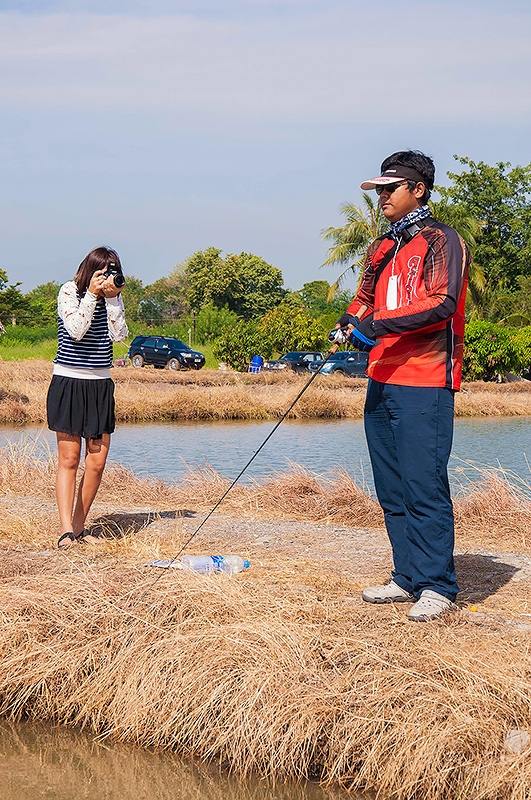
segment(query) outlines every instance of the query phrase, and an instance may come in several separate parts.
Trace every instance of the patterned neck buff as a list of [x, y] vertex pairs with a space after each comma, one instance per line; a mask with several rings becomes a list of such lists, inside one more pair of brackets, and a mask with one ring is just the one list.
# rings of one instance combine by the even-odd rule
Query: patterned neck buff
[[403, 230], [410, 225], [423, 219], [431, 215], [431, 211], [427, 205], [424, 205], [410, 212], [394, 223], [392, 223], [389, 232], [394, 239], [398, 240]]

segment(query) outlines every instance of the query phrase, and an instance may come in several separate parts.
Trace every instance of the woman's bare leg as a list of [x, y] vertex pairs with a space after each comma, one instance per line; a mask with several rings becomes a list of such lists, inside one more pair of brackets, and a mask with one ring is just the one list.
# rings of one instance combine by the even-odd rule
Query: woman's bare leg
[[110, 446], [110, 434], [103, 434], [101, 439], [87, 439], [84, 472], [79, 485], [73, 520], [73, 530], [77, 535], [83, 531], [85, 522], [100, 485]]
[[[56, 477], [56, 496], [62, 534], [73, 530], [73, 510], [75, 494], [77, 470], [79, 465], [81, 448], [81, 441], [80, 437], [57, 432], [58, 466]], [[67, 539], [64, 544], [72, 544]]]

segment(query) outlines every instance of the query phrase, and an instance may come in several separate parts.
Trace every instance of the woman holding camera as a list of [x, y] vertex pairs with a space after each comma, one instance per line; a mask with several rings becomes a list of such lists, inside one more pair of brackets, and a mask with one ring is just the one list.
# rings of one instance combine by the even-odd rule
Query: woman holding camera
[[[61, 287], [58, 297], [58, 348], [47, 398], [48, 427], [57, 433], [58, 465], [56, 480], [56, 493], [61, 529], [58, 546], [62, 548], [83, 540], [85, 520], [100, 485], [110, 445], [110, 437], [115, 428], [114, 383], [110, 376], [112, 361], [112, 342], [124, 340], [128, 334], [121, 292], [124, 282], [121, 264], [117, 252], [106, 247], [100, 247], [91, 251], [80, 264], [73, 281], [69, 281]], [[76, 480], [81, 454], [81, 438], [86, 442], [84, 471], [79, 485], [76, 500]]]

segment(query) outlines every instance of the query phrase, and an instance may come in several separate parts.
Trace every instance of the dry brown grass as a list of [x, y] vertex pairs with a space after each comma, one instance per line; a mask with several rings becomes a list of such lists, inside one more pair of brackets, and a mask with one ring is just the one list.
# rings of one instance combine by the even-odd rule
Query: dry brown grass
[[123, 566], [57, 556], [51, 566], [37, 574], [13, 574], [0, 585], [0, 714], [61, 722], [86, 728], [103, 736], [221, 761], [242, 774], [254, 772], [279, 778], [318, 776], [321, 781], [377, 791], [378, 797], [396, 800], [523, 800], [528, 797], [531, 776], [529, 754], [507, 757], [502, 746], [508, 729], [531, 729], [529, 658], [525, 635], [481, 629], [458, 616], [452, 623], [418, 626], [405, 623], [392, 609], [363, 608], [349, 599], [354, 590], [349, 582], [312, 564], [274, 562], [233, 579], [164, 573], [154, 588], [151, 575]]
[[[186, 536], [177, 518], [170, 533], [153, 537], [147, 528], [137, 535], [109, 541], [102, 549], [76, 547], [64, 552], [27, 553], [27, 545], [49, 546], [54, 537], [53, 460], [36, 462], [30, 447], [0, 451], [0, 538], [4, 547], [0, 564], [0, 714], [77, 725], [102, 736], [219, 761], [245, 776], [253, 772], [277, 778], [317, 777], [324, 783], [377, 792], [379, 800], [530, 800], [531, 752], [511, 757], [504, 750], [504, 737], [511, 728], [531, 730], [531, 679], [528, 632], [506, 625], [491, 626], [463, 611], [445, 622], [422, 626], [405, 622], [403, 609], [366, 607], [359, 600], [359, 584], [328, 562], [270, 549], [258, 559], [251, 547], [241, 554], [253, 557], [253, 569], [231, 579], [221, 575], [208, 578], [180, 572], [155, 572], [141, 566], [149, 559], [176, 553]], [[344, 475], [323, 483], [302, 470], [263, 483], [237, 487], [224, 505], [235, 517], [301, 518], [360, 525], [381, 525], [381, 516], [373, 501]], [[496, 548], [528, 542], [529, 504], [523, 492], [494, 475], [486, 485], [456, 502], [461, 538], [472, 541], [494, 527]], [[100, 495], [109, 507], [130, 506], [132, 497], [146, 508], [206, 508], [220, 495], [227, 482], [212, 470], [193, 473], [178, 486], [139, 479], [119, 466], [108, 471]]]
[[[116, 383], [117, 415], [119, 421], [214, 420], [279, 418], [308, 378], [290, 373], [263, 373], [255, 375], [208, 370], [172, 373], [160, 370], [124, 368], [114, 370], [113, 376]], [[36, 361], [0, 362], [0, 424], [45, 423], [45, 399], [51, 372], [50, 363]], [[366, 381], [336, 376], [319, 376], [291, 413], [292, 418], [361, 418], [363, 411]], [[456, 416], [511, 416], [531, 414], [531, 382], [504, 385], [471, 383], [456, 397]]]
[[[269, 479], [236, 485], [225, 500], [221, 510], [237, 515], [275, 519], [308, 520], [361, 527], [383, 527], [383, 519], [379, 505], [346, 473], [341, 471], [331, 478], [318, 478], [295, 464], [290, 472], [275, 474]], [[530, 490], [521, 478], [493, 469], [480, 469], [481, 482], [465, 484], [454, 503], [457, 535], [460, 543], [510, 551], [531, 552], [531, 513]], [[213, 506], [229, 485], [229, 481], [211, 468], [190, 471], [179, 484], [169, 484], [161, 480], [140, 478], [120, 465], [110, 465], [105, 472], [99, 496], [106, 504], [143, 505], [160, 509], [191, 508], [204, 510]], [[34, 457], [35, 443], [0, 449], [0, 494], [53, 499], [55, 467], [53, 456], [44, 461]]]

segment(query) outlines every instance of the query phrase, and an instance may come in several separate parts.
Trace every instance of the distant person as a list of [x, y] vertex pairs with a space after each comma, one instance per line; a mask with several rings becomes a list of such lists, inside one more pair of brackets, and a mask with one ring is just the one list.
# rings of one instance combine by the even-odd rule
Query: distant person
[[454, 522], [447, 470], [453, 435], [454, 393], [460, 388], [463, 356], [464, 317], [469, 257], [464, 243], [455, 230], [433, 219], [427, 203], [434, 184], [435, 169], [432, 159], [416, 151], [398, 151], [383, 161], [380, 175], [361, 184], [362, 190], [376, 189], [381, 210], [391, 224], [389, 232], [375, 240], [368, 249], [362, 281], [356, 295], [337, 327], [347, 328], [355, 346], [370, 351], [367, 371], [369, 380], [363, 417], [377, 496], [384, 513], [386, 527], [391, 542], [394, 566], [389, 583], [364, 589], [362, 598], [369, 603], [412, 602], [409, 618], [418, 622], [434, 619], [452, 607], [458, 591], [454, 566]]
[[[58, 348], [53, 367], [53, 375], [47, 397], [47, 411], [48, 427], [57, 434], [58, 462], [56, 481], [56, 494], [61, 530], [58, 546], [62, 548], [83, 540], [85, 521], [100, 485], [110, 446], [110, 437], [115, 428], [114, 383], [110, 376], [112, 360], [112, 342], [124, 340], [128, 334], [123, 303], [120, 293], [124, 282], [121, 264], [117, 252], [106, 247], [98, 247], [90, 252], [81, 263], [73, 280], [66, 283], [60, 288], [58, 299]], [[83, 475], [75, 498], [76, 478], [81, 456], [81, 439], [85, 439], [86, 451]]]

